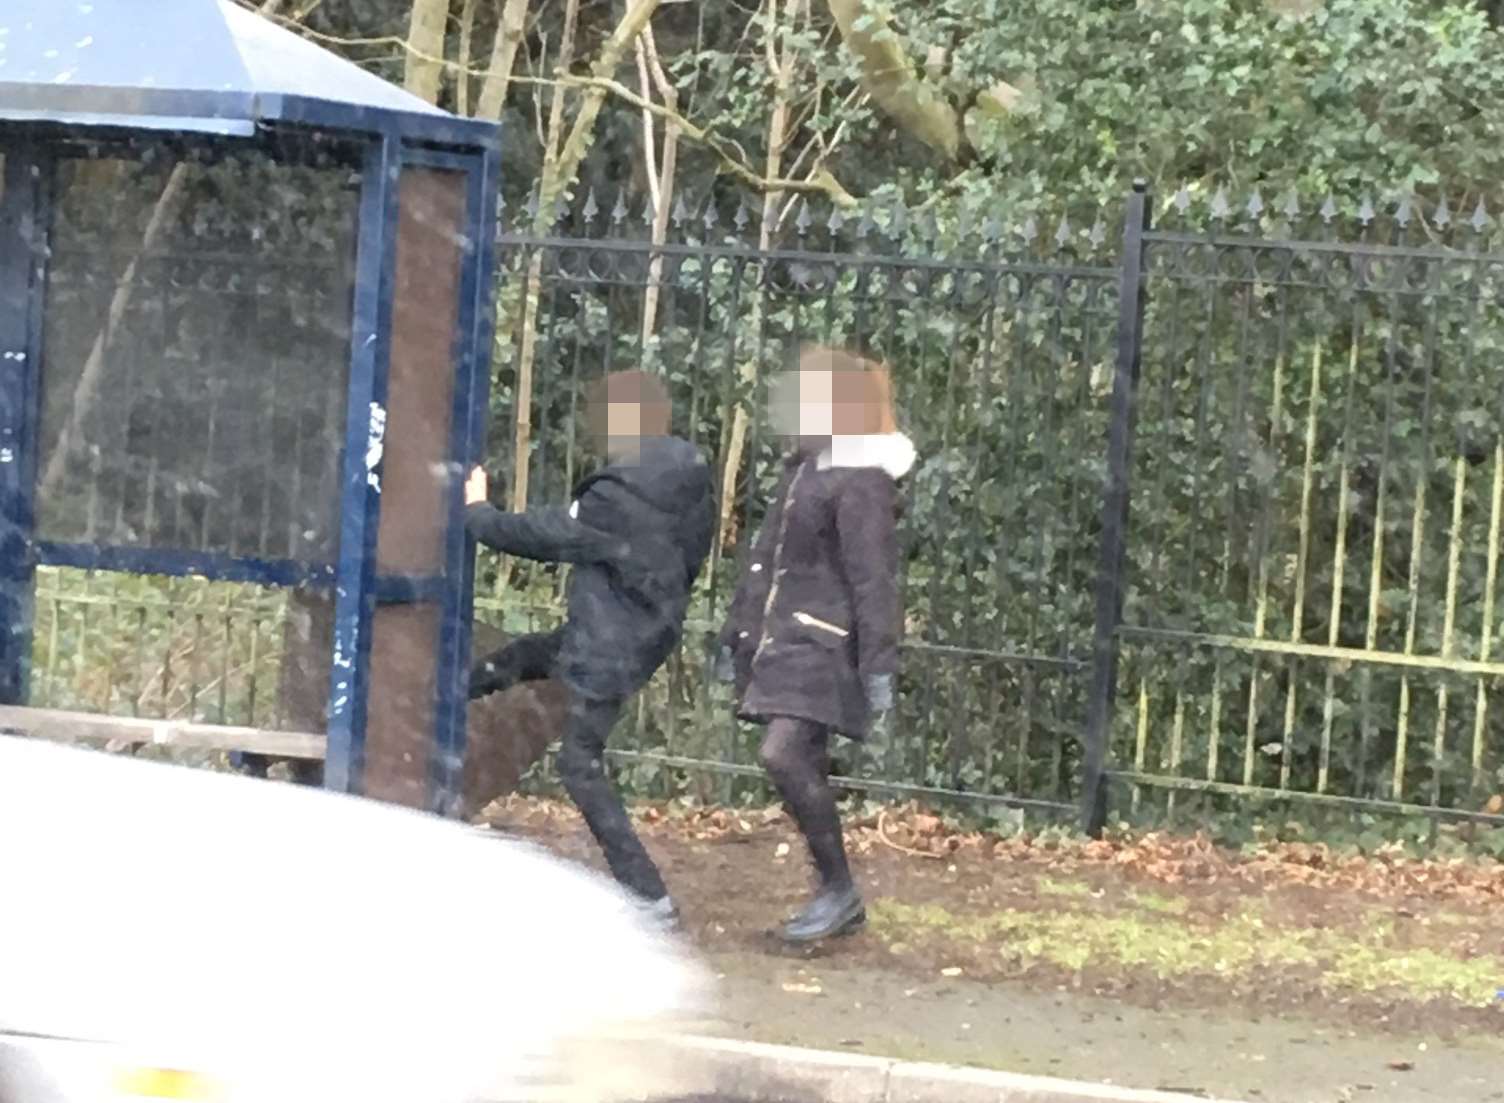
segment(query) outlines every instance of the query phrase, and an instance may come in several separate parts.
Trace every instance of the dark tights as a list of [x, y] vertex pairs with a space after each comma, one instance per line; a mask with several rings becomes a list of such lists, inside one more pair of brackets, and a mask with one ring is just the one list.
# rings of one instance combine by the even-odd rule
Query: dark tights
[[[634, 830], [624, 807], [606, 775], [603, 763], [607, 741], [624, 703], [621, 699], [589, 700], [569, 690], [567, 720], [557, 764], [560, 778], [569, 796], [583, 816], [617, 881], [646, 900], [657, 900], [668, 894], [662, 877]], [[558, 649], [558, 634], [520, 636], [478, 663], [472, 675], [472, 692], [500, 692], [517, 683], [550, 677]]]
[[771, 719], [761, 749], [762, 761], [804, 838], [823, 888], [846, 889], [852, 883], [833, 791], [829, 783], [829, 731], [822, 726], [807, 720], [779, 717]]

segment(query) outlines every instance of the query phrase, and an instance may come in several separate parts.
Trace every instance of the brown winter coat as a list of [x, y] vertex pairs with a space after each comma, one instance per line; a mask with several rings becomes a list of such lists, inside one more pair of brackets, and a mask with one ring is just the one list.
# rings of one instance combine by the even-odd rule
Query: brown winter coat
[[913, 447], [900, 433], [843, 440], [819, 455], [805, 452], [790, 456], [738, 587], [720, 642], [732, 650], [740, 717], [760, 723], [779, 716], [810, 720], [852, 738], [864, 738], [870, 721], [865, 688], [868, 677], [896, 674], [901, 623], [896, 528], [898, 497], [895, 481], [913, 465]]

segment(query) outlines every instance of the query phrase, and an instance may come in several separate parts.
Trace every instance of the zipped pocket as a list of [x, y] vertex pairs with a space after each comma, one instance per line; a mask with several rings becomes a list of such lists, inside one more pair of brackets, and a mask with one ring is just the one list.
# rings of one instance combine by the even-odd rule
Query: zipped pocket
[[845, 638], [849, 636], [849, 631], [827, 622], [814, 617], [802, 611], [793, 613], [793, 620], [806, 627], [814, 628]]

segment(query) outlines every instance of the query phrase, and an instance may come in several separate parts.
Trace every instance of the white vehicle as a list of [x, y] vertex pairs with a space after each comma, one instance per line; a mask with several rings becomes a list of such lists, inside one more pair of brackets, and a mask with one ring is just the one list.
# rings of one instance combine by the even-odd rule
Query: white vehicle
[[656, 932], [615, 885], [528, 846], [420, 813], [306, 789], [0, 735], [0, 1103], [85, 1103], [150, 1098], [216, 1103], [535, 1103], [558, 1099], [599, 1101], [677, 1095], [651, 1045], [705, 1011], [706, 975], [672, 939]]

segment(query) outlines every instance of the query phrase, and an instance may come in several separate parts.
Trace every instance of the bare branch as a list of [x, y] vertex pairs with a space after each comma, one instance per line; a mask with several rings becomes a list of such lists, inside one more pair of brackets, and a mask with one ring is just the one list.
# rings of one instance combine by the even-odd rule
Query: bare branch
[[[607, 90], [593, 82], [588, 88], [570, 131], [551, 173], [547, 171], [540, 190], [540, 211], [551, 211], [560, 193], [572, 183], [593, 138], [594, 126]], [[603, 45], [591, 66], [592, 81], [605, 81], [614, 73], [627, 49], [647, 24], [661, 0], [632, 0], [621, 21]]]
[[[783, 174], [783, 153], [788, 141], [790, 91], [797, 59], [792, 45], [785, 39], [780, 53], [778, 39], [782, 25], [778, 0], [768, 0], [768, 16], [764, 39], [765, 56], [774, 84], [774, 99], [768, 124], [765, 157], [765, 176], [771, 180]], [[736, 403], [731, 415], [721, 474], [721, 505], [715, 547], [717, 554], [727, 546], [734, 517], [735, 489], [742, 462], [749, 422], [748, 413], [744, 405]], [[784, 189], [765, 190], [759, 240], [760, 248], [765, 252], [771, 247], [777, 206]], [[740, 367], [739, 376], [745, 386], [754, 383], [758, 373], [758, 358], [746, 357]], [[809, 0], [786, 0], [790, 23], [797, 17], [796, 5], [802, 5], [807, 12]], [[761, 328], [761, 317], [754, 317], [754, 328]], [[760, 315], [763, 303], [759, 300], [754, 309]]]
[[[644, 156], [650, 199], [655, 211], [659, 205], [660, 195], [657, 162], [657, 147], [653, 112], [644, 107], [641, 111], [644, 136]], [[650, 101], [651, 81], [648, 69], [644, 36], [639, 36], [635, 44], [636, 61], [639, 77], [640, 94], [645, 101]]]
[[693, 123], [662, 105], [645, 99], [618, 81], [592, 77], [563, 77], [552, 81], [516, 79], [520, 82], [586, 87], [600, 90], [639, 108], [645, 108], [661, 118], [673, 120], [679, 127], [683, 137], [711, 151], [725, 171], [761, 192], [783, 190], [826, 195], [839, 206], [846, 208], [856, 205], [857, 200], [828, 174], [823, 172], [812, 179], [765, 178], [742, 159], [732, 141]]
[[[595, 76], [524, 77], [513, 75], [509, 83], [551, 87], [556, 90], [575, 87], [613, 96], [632, 106], [650, 111], [660, 118], [672, 121], [679, 127], [681, 137], [711, 150], [724, 170], [760, 192], [774, 190], [826, 195], [839, 206], [847, 208], [856, 205], [857, 200], [827, 172], [813, 173], [806, 179], [766, 178], [748, 164], [735, 142], [693, 123], [679, 112], [650, 101], [613, 79]], [[317, 41], [340, 46], [394, 46], [402, 48], [410, 55], [414, 52], [401, 37], [347, 38], [325, 34], [297, 25], [293, 20], [279, 16], [277, 20]], [[550, 123], [555, 112], [562, 115], [562, 99], [556, 94], [551, 104]], [[555, 203], [563, 185], [551, 185], [548, 190]], [[562, 49], [559, 62], [555, 69], [568, 69]], [[488, 71], [471, 69], [471, 76], [486, 76]], [[540, 130], [540, 139], [546, 149], [550, 144]]]
[[[539, 56], [535, 62], [531, 55], [525, 38], [521, 46], [526, 59], [528, 76], [523, 78], [512, 78], [519, 83], [541, 86], [537, 74], [546, 69], [548, 54], [548, 40], [546, 34], [540, 35]], [[535, 135], [540, 149], [547, 149], [543, 101], [541, 93], [530, 98]]]
[[[662, 245], [666, 239], [674, 191], [679, 125], [670, 119], [665, 125], [661, 161], [661, 183], [655, 181], [652, 244], [656, 247]], [[650, 70], [668, 109], [677, 114], [677, 91], [669, 80], [660, 63], [651, 25], [649, 24], [638, 39], [640, 63], [645, 84]], [[663, 256], [655, 253], [650, 263], [648, 286], [645, 296], [642, 323], [642, 340], [645, 347], [655, 328], [657, 309], [661, 292]]]

